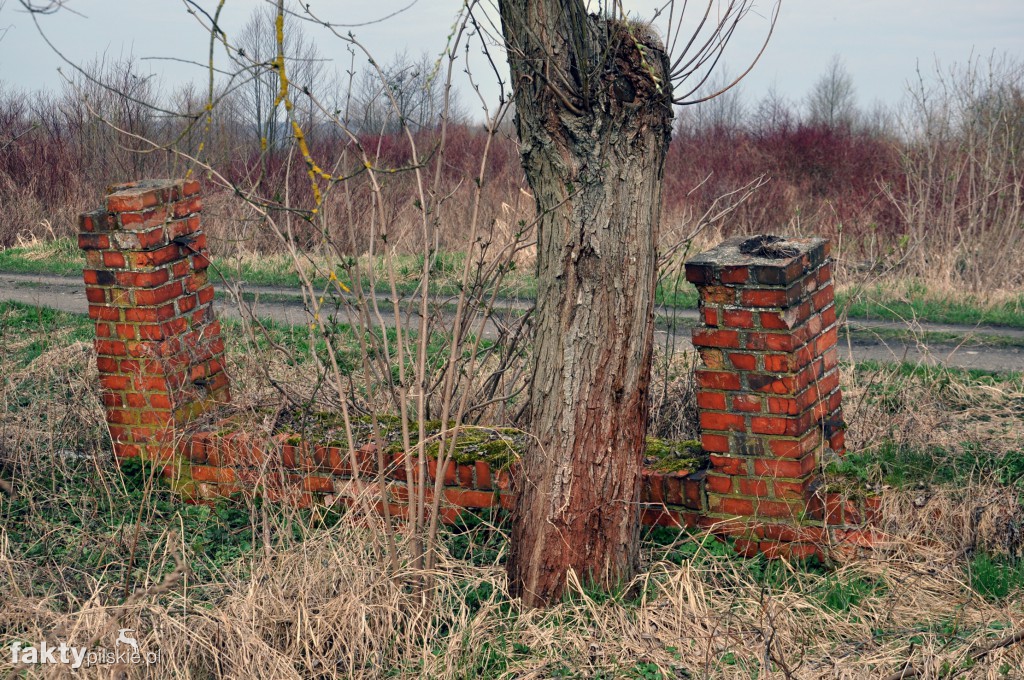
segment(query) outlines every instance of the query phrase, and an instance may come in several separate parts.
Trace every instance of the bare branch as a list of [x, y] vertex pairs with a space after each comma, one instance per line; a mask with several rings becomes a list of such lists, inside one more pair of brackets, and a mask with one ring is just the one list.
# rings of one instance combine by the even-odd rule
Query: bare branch
[[17, 134], [9, 140], [1, 145], [0, 146], [0, 151], [4, 150], [11, 145], [20, 138], [38, 128], [38, 124], [34, 124]]
[[60, 10], [64, 5], [64, 0], [49, 0], [45, 2], [34, 2], [31, 0], [18, 0], [24, 9], [29, 12], [35, 14], [53, 14]]
[[[679, 84], [703, 71], [704, 75], [684, 93], [674, 95], [673, 102], [679, 105], [691, 105], [707, 101], [728, 91], [734, 87], [748, 75], [761, 58], [774, 32], [782, 1], [777, 0], [773, 6], [768, 31], [760, 49], [743, 72], [724, 87], [718, 89], [710, 94], [692, 98], [705, 84], [723, 55], [739, 24], [753, 9], [753, 0], [730, 0], [722, 12], [718, 21], [707, 38], [695, 51], [691, 51], [708, 21], [715, 0], [710, 0], [698, 25], [683, 50], [675, 54], [670, 77], [674, 84]], [[675, 35], [679, 32], [685, 12], [685, 4], [678, 17]], [[672, 34], [671, 24], [668, 31]], [[674, 46], [675, 36], [671, 42]]]

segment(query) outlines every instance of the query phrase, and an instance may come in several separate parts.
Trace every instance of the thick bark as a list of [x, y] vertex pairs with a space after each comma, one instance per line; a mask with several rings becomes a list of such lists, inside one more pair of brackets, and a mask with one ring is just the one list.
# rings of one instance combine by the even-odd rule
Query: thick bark
[[509, 570], [511, 586], [528, 607], [546, 605], [562, 596], [568, 570], [575, 570], [583, 582], [609, 589], [633, 576], [638, 561], [638, 500], [647, 415], [652, 345], [656, 250], [664, 160], [671, 130], [672, 113], [664, 50], [646, 27], [587, 15], [581, 2], [558, 0], [501, 0], [500, 9], [513, 77], [522, 160], [538, 209], [538, 309], [530, 403], [531, 429], [537, 440], [524, 455], [517, 478], [519, 501], [514, 520]]

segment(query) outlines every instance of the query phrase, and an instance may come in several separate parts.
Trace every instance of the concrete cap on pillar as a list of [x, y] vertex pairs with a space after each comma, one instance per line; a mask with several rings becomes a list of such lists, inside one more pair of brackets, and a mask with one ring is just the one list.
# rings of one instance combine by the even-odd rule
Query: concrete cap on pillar
[[731, 238], [687, 261], [685, 267], [687, 280], [698, 285], [739, 285], [786, 286], [821, 265], [829, 256], [831, 243], [825, 238], [800, 238], [788, 239], [772, 235], [759, 235], [754, 237], [740, 236]]
[[148, 179], [112, 185], [108, 189], [106, 207], [109, 212], [116, 213], [148, 210], [157, 206], [176, 201], [198, 194], [200, 187], [198, 182], [194, 180]]

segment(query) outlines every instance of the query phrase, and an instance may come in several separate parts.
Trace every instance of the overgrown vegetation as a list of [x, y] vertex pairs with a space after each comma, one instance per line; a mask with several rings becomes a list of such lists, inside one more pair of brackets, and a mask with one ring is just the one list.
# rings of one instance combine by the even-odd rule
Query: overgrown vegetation
[[[843, 375], [850, 455], [827, 465], [830, 484], [881, 493], [880, 538], [871, 556], [840, 555], [830, 564], [740, 560], [707, 534], [654, 531], [644, 541], [641, 573], [610, 592], [596, 592], [571, 573], [565, 600], [546, 611], [524, 610], [510, 594], [503, 566], [508, 540], [502, 513], [467, 516], [452, 530], [432, 524], [422, 502], [409, 525], [320, 508], [304, 511], [242, 499], [211, 506], [181, 506], [142, 464], [114, 467], [98, 394], [88, 320], [0, 304], [0, 400], [0, 477], [13, 492], [0, 494], [0, 649], [15, 641], [112, 645], [114, 631], [130, 627], [143, 647], [164, 655], [158, 668], [119, 668], [123, 673], [164, 677], [799, 677], [883, 675], [913, 665], [934, 676], [1008, 675], [1024, 665], [1021, 646], [997, 644], [1023, 619], [1021, 374], [981, 375], [908, 366], [850, 366]], [[361, 116], [328, 121], [322, 113], [347, 108], [287, 78], [318, 60], [283, 30], [245, 36], [247, 51], [225, 42], [227, 67], [251, 89], [234, 89], [213, 70], [210, 98], [191, 90], [164, 97], [128, 62], [96, 65], [59, 97], [0, 92], [0, 241], [0, 266], [76, 274], [81, 262], [71, 240], [77, 213], [94, 206], [106, 183], [144, 176], [203, 176], [205, 230], [227, 280], [300, 285], [310, 313], [309, 327], [275, 326], [250, 317], [227, 327], [236, 408], [254, 429], [312, 429], [329, 438], [387, 430], [390, 446], [448, 457], [491, 455], [497, 463], [523, 413], [531, 314], [492, 315], [495, 295], [534, 294], [533, 197], [525, 191], [503, 99], [482, 128], [467, 122], [446, 97], [406, 110], [401, 67], [383, 67], [349, 36], [336, 35], [370, 65]], [[995, 61], [935, 75], [935, 85], [956, 91], [937, 108], [927, 90], [914, 94], [902, 129], [852, 116], [799, 115], [775, 101], [768, 116], [680, 120], [666, 171], [659, 301], [693, 306], [679, 269], [687, 254], [724, 234], [772, 230], [833, 237], [844, 307], [858, 315], [1021, 326], [1020, 66]], [[665, 343], [651, 387], [650, 457], [670, 472], [694, 465], [693, 357]], [[480, 33], [463, 13], [442, 59], [421, 65], [417, 89], [449, 85], [459, 40]], [[431, 291], [457, 297], [455, 309], [431, 310]], [[252, 121], [250, 95], [268, 117]], [[0, 674], [20, 672], [0, 653]], [[180, 117], [158, 114], [157, 104], [180, 110]]]
[[[887, 537], [873, 555], [836, 564], [737, 559], [730, 546], [703, 534], [653, 528], [643, 539], [643, 569], [634, 584], [607, 595], [574, 582], [564, 602], [546, 612], [523, 612], [508, 594], [503, 565], [507, 552], [507, 519], [501, 510], [466, 517], [442, 534], [435, 597], [426, 602], [395, 583], [414, 574], [403, 546], [397, 573], [388, 564], [380, 527], [325, 509], [298, 510], [256, 501], [193, 506], [180, 503], [142, 465], [112, 466], [95, 380], [87, 319], [7, 303], [0, 307], [0, 341], [11, 349], [1, 359], [0, 478], [15, 481], [16, 497], [0, 496], [0, 647], [43, 640], [111, 646], [118, 627], [134, 627], [141, 647], [164, 654], [149, 676], [172, 678], [246, 674], [261, 677], [586, 677], [590, 678], [769, 677], [787, 667], [793, 677], [819, 677], [823, 673], [862, 677], [894, 672], [907, 662], [972, 675], [1010, 677], [1024, 662], [1021, 647], [1007, 647], [973, 662], [975, 651], [1009, 636], [1024, 616], [1024, 579], [1019, 540], [1022, 516], [1019, 464], [1021, 376], [865, 364], [843, 374], [852, 449], [840, 470], [867, 485], [885, 485], [880, 526]], [[243, 408], [258, 409], [277, 398], [264, 373], [298, 388], [313, 359], [290, 364], [248, 343], [245, 334], [229, 333], [229, 360]], [[171, 580], [177, 555], [191, 569], [184, 581]], [[0, 673], [12, 672], [9, 655], [3, 654]]]

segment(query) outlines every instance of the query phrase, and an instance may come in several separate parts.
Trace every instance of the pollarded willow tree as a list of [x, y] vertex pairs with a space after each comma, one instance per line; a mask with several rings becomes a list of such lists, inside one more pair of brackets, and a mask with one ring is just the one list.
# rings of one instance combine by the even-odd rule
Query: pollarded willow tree
[[653, 339], [653, 316], [663, 167], [672, 128], [673, 104], [696, 104], [733, 86], [742, 76], [708, 97], [697, 97], [741, 20], [753, 9], [749, 0], [722, 3], [712, 0], [694, 17], [687, 16], [687, 3], [668, 3], [666, 42], [648, 25], [627, 19], [616, 2], [604, 13], [589, 14], [584, 0], [500, 0], [499, 7], [512, 78], [523, 167], [535, 198], [538, 216], [537, 315], [530, 403], [530, 428], [535, 438], [521, 462], [509, 565], [510, 585], [527, 606], [543, 606], [561, 597], [571, 569], [585, 582], [607, 589], [626, 582], [638, 567], [640, 473], [646, 433]]
[[[691, 18], [687, 2], [665, 4], [664, 43], [649, 25], [626, 20], [617, 1], [605, 12], [589, 15], [584, 0], [499, 0], [503, 36], [511, 68], [523, 164], [537, 209], [538, 293], [529, 414], [534, 441], [523, 456], [509, 565], [511, 586], [527, 606], [545, 605], [561, 596], [570, 570], [597, 586], [610, 588], [629, 579], [637, 568], [639, 480], [647, 421], [662, 176], [675, 104], [696, 104], [731, 88], [750, 70], [710, 95], [700, 96], [732, 35], [753, 8], [753, 0], [710, 0]], [[425, 422], [434, 384], [438, 386], [441, 429], [437, 467], [444, 470], [471, 405], [469, 379], [489, 360], [479, 344], [487, 321], [485, 291], [497, 290], [509, 260], [520, 246], [521, 233], [495, 257], [480, 234], [480, 207], [490, 141], [485, 147], [471, 202], [470, 237], [447, 359], [436, 378], [428, 349], [431, 262], [436, 259], [439, 209], [450, 193], [440, 170], [447, 138], [454, 53], [469, 25], [461, 17], [441, 60], [445, 97], [433, 149], [433, 183], [392, 81], [373, 59], [369, 60], [409, 148], [408, 168], [387, 167], [365, 147], [346, 120], [317, 105], [341, 132], [345, 144], [339, 155], [311, 147], [293, 99], [302, 84], [290, 85], [286, 18], [321, 26], [369, 58], [369, 52], [339, 25], [317, 18], [308, 4], [287, 11], [284, 0], [274, 2], [274, 58], [254, 57], [227, 36], [218, 23], [223, 0], [211, 14], [189, 0], [210, 36], [210, 76], [206, 115], [188, 119], [211, 130], [222, 99], [215, 92], [214, 48], [220, 43], [237, 70], [228, 74], [229, 84], [266, 76], [277, 87], [266, 121], [288, 120], [287, 150], [262, 143], [261, 154], [287, 151], [309, 170], [311, 206], [262, 192], [258, 182], [234, 181], [214, 167], [202, 145], [196, 153], [151, 140], [152, 149], [171, 149], [244, 201], [266, 223], [292, 256], [311, 305], [311, 329], [325, 340], [328, 358], [324, 372], [336, 385], [352, 470], [359, 467], [348, 400], [357, 392], [353, 375], [343, 375], [332, 340], [334, 320], [322, 313], [324, 291], [315, 286], [289, 225], [296, 215], [324, 227], [334, 197], [337, 217], [353, 230], [369, 222], [372, 242], [385, 246], [396, 332], [393, 349], [378, 305], [373, 270], [356, 258], [342, 257], [353, 290], [341, 285], [332, 266], [330, 279], [356, 328], [379, 328], [380, 333], [358, 334], [366, 394], [384, 392], [381, 402], [361, 404], [371, 415], [376, 443], [382, 442], [375, 413], [379, 404], [396, 405], [401, 417], [403, 449], [419, 455], [405, 457], [414, 566], [432, 569], [443, 476], [434, 480], [432, 513], [427, 513], [427, 475]], [[422, 271], [416, 299], [419, 322], [416, 334], [404, 334], [385, 210], [390, 194], [381, 181], [401, 169], [411, 175]], [[359, 179], [367, 182], [372, 201], [363, 213], [356, 204]], [[469, 287], [473, 260], [479, 261], [487, 281]], [[505, 109], [504, 100], [487, 128], [492, 139]], [[389, 543], [389, 558], [397, 566], [398, 548]], [[467, 17], [478, 6], [473, 0], [463, 7]]]

